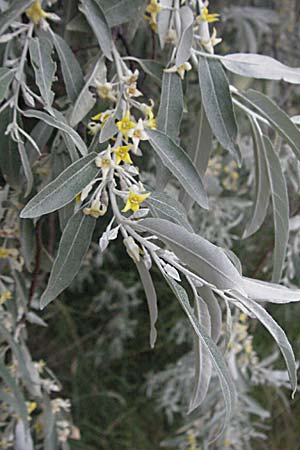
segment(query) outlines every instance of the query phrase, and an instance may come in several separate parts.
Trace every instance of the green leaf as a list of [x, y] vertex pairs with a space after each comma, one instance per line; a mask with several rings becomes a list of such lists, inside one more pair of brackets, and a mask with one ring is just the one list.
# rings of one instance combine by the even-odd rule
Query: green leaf
[[7, 108], [0, 115], [0, 134], [1, 138], [0, 157], [0, 166], [2, 173], [4, 177], [10, 185], [18, 190], [20, 189], [19, 176], [20, 176], [21, 160], [19, 153], [17, 144], [9, 135], [5, 134], [7, 127], [12, 120], [12, 110]]
[[[194, 386], [192, 395], [189, 406], [189, 413], [200, 406], [207, 394], [212, 374], [212, 361], [209, 353], [199, 337], [196, 335], [194, 347], [195, 361], [195, 367]], [[209, 337], [211, 337], [211, 319], [207, 305], [201, 297], [194, 298], [194, 310], [196, 319], [206, 332]]]
[[222, 327], [222, 311], [216, 297], [211, 289], [208, 286], [204, 286], [197, 289], [200, 296], [207, 305], [211, 321], [211, 336], [213, 340], [217, 343], [221, 335]]
[[228, 81], [220, 62], [214, 59], [199, 56], [199, 68], [198, 69], [199, 79], [202, 101], [206, 114], [212, 130], [219, 143], [227, 150], [240, 162], [241, 157], [239, 149], [237, 145], [237, 127], [233, 109], [232, 101]]
[[244, 293], [243, 286], [243, 280], [241, 276], [222, 250], [197, 234], [189, 232], [184, 228], [178, 225], [163, 219], [150, 218], [141, 220], [137, 226], [143, 230], [155, 235], [171, 248], [182, 263], [187, 265], [193, 272], [201, 277], [206, 282], [222, 290], [231, 289], [237, 289]]
[[158, 316], [157, 301], [157, 297], [153, 282], [149, 271], [145, 265], [144, 261], [142, 259], [136, 262], [137, 269], [144, 289], [147, 301], [150, 319], [150, 347], [154, 348], [157, 336], [157, 332], [155, 326]]
[[286, 182], [284, 177], [279, 158], [274, 150], [271, 142], [267, 136], [263, 136], [264, 145], [263, 149], [267, 170], [267, 176], [269, 180], [273, 210], [275, 234], [275, 242], [273, 260], [273, 270], [272, 281], [276, 282], [280, 280], [281, 275], [285, 258], [289, 234], [289, 205]]
[[149, 207], [151, 212], [154, 217], [165, 219], [183, 226], [189, 231], [193, 232], [192, 228], [186, 217], [186, 212], [183, 206], [178, 201], [174, 199], [164, 192], [153, 191], [150, 196], [145, 200], [145, 204]]
[[[31, 138], [33, 139], [42, 153], [45, 146], [50, 138], [51, 134], [52, 134], [53, 130], [52, 126], [51, 126], [46, 123], [42, 121], [38, 121], [30, 133]], [[25, 146], [31, 166], [40, 156], [36, 149], [29, 140], [27, 140]]]
[[101, 5], [107, 21], [110, 27], [113, 27], [132, 20], [134, 18], [136, 19], [141, 12], [143, 12], [143, 8], [145, 4], [145, 0], [96, 0], [99, 5]]
[[13, 22], [19, 17], [20, 17], [23, 12], [30, 7], [34, 0], [15, 0], [11, 2], [10, 6], [6, 11], [2, 12], [1, 11], [0, 24], [0, 34], [1, 36], [4, 32], [11, 24]]
[[244, 231], [243, 238], [247, 238], [256, 232], [261, 226], [265, 219], [270, 199], [270, 183], [265, 159], [264, 155], [266, 151], [264, 148], [265, 144], [264, 140], [252, 119], [249, 117], [252, 128], [253, 140], [253, 146], [255, 165], [255, 179], [256, 177], [255, 196], [253, 206], [250, 216], [250, 219]]
[[[189, 154], [193, 162], [195, 167], [202, 177], [204, 177], [208, 164], [212, 149], [212, 141], [213, 137], [210, 125], [209, 125], [203, 105], [201, 105], [199, 116], [196, 123], [195, 128], [195, 136], [192, 140], [195, 144], [189, 146]], [[185, 193], [181, 201], [185, 208], [188, 212], [194, 203], [193, 199]]]
[[54, 98], [54, 94], [51, 90], [52, 85], [54, 77], [56, 70], [56, 65], [53, 61], [51, 56], [53, 48], [48, 39], [42, 37], [34, 38], [30, 40], [29, 50], [30, 50], [31, 63], [35, 73], [35, 77], [36, 83], [39, 88], [42, 97], [45, 102], [46, 107], [49, 108], [52, 104]]
[[208, 352], [218, 376], [226, 405], [224, 423], [219, 435], [213, 440], [215, 440], [222, 434], [229, 424], [236, 402], [236, 393], [234, 384], [229, 371], [225, 364], [223, 356], [213, 340], [210, 338], [205, 329], [196, 318], [189, 302], [188, 296], [184, 288], [174, 280], [169, 277], [165, 276], [166, 279], [180, 303], [188, 318], [195, 332]]
[[21, 161], [23, 169], [27, 184], [26, 190], [24, 194], [26, 198], [30, 193], [32, 189], [34, 181], [30, 163], [27, 155], [25, 146], [24, 145], [21, 141], [18, 141], [17, 143]]
[[157, 116], [157, 128], [174, 140], [178, 139], [183, 112], [183, 100], [182, 83], [180, 77], [175, 73], [170, 73], [164, 72], [162, 82], [162, 87], [159, 110]]
[[226, 69], [238, 75], [253, 78], [273, 80], [283, 80], [290, 83], [300, 84], [300, 68], [294, 68], [287, 66], [268, 56], [258, 54], [246, 53], [238, 53], [236, 54], [229, 54], [221, 58], [222, 63]]
[[193, 41], [193, 33], [194, 15], [192, 10], [188, 6], [184, 6], [179, 9], [181, 28], [181, 34], [177, 50], [176, 57], [176, 61], [175, 63], [177, 67], [181, 66], [183, 64], [190, 58], [192, 45]]
[[69, 126], [63, 118], [61, 113], [52, 109], [53, 114], [58, 113], [59, 118], [41, 111], [35, 110], [28, 110], [21, 112], [25, 117], [34, 118], [41, 120], [52, 127], [59, 129], [65, 133], [69, 136], [76, 147], [83, 156], [87, 155], [87, 149], [86, 145], [78, 133]]
[[16, 412], [19, 414], [23, 421], [27, 429], [28, 429], [29, 426], [27, 416], [28, 418], [27, 408], [23, 394], [20, 388], [12, 377], [9, 371], [6, 367], [1, 358], [0, 363], [0, 376], [6, 384], [10, 389], [15, 398], [17, 404], [17, 408], [18, 408]]
[[170, 22], [172, 13], [171, 9], [173, 5], [173, 0], [160, 0], [160, 4], [162, 7], [162, 9], [158, 15], [157, 20], [158, 34], [161, 48], [164, 49], [166, 39], [170, 26]]
[[239, 301], [246, 306], [246, 307], [265, 327], [273, 337], [280, 349], [285, 360], [289, 375], [291, 386], [293, 391], [293, 395], [295, 394], [297, 387], [297, 369], [294, 354], [291, 346], [284, 331], [263, 307], [252, 300], [248, 298], [244, 298], [243, 296], [238, 296]]
[[14, 77], [15, 71], [4, 67], [0, 67], [0, 103], [6, 96], [8, 88], [12, 81]]
[[110, 60], [112, 60], [112, 39], [111, 32], [102, 8], [101, 3], [96, 1], [90, 0], [82, 0], [79, 9], [85, 16], [88, 22], [93, 30], [102, 51], [105, 56]]
[[29, 272], [33, 272], [36, 253], [36, 241], [35, 228], [32, 220], [28, 219], [20, 220], [20, 225], [21, 231], [20, 236], [22, 255], [23, 256], [26, 268]]
[[29, 429], [25, 429], [23, 421], [18, 420], [18, 421], [15, 428], [15, 450], [34, 450], [33, 442], [30, 431]]
[[84, 84], [83, 76], [80, 64], [75, 57], [72, 51], [64, 39], [50, 30], [49, 33], [49, 37], [56, 49], [60, 62], [63, 76], [66, 88], [67, 94], [72, 103], [76, 103], [75, 102]]
[[99, 82], [104, 84], [106, 77], [106, 68], [104, 58], [102, 55], [97, 61], [83, 88], [78, 97], [73, 108], [70, 119], [70, 123], [71, 127], [74, 127], [88, 114], [95, 104], [96, 100], [95, 96], [91, 93], [89, 88], [94, 85], [95, 79]]
[[72, 164], [65, 170], [53, 181], [43, 188], [36, 196], [32, 198], [22, 211], [20, 217], [23, 218], [32, 218], [47, 214], [63, 207], [76, 197], [76, 195], [80, 193], [86, 185], [90, 183], [97, 174], [99, 170], [96, 166], [94, 161], [96, 156], [94, 152], [80, 159]]
[[279, 304], [295, 302], [300, 302], [300, 289], [295, 289], [287, 288], [284, 286], [272, 283], [259, 280], [256, 280], [244, 277], [244, 281], [245, 291], [249, 297], [255, 300]]
[[[160, 104], [157, 116], [157, 128], [176, 141], [178, 139], [183, 112], [183, 98], [182, 83], [180, 77], [175, 73], [171, 73], [163, 72], [162, 87], [160, 100]], [[156, 156], [156, 177], [157, 189], [162, 191], [167, 184], [170, 177], [170, 173], [167, 167], [166, 167], [161, 163], [159, 155]]]
[[149, 137], [149, 141], [152, 147], [161, 160], [162, 162], [179, 181], [189, 195], [202, 207], [206, 209], [208, 208], [208, 203], [206, 194], [202, 180], [187, 153], [165, 134], [159, 131], [148, 129], [147, 133]]
[[283, 110], [278, 107], [270, 98], [263, 94], [254, 90], [248, 90], [246, 94], [242, 98], [246, 99], [254, 109], [258, 111], [261, 115], [269, 121], [269, 122], [278, 132], [289, 144], [292, 148], [296, 157], [300, 160], [300, 131], [297, 127]]
[[92, 236], [96, 222], [96, 219], [90, 216], [85, 215], [80, 209], [69, 221], [64, 231], [60, 242], [58, 252], [50, 276], [47, 287], [40, 300], [40, 307], [44, 308], [53, 300], [65, 289], [68, 287], [78, 272], [80, 268], [83, 259], [87, 252], [91, 242]]

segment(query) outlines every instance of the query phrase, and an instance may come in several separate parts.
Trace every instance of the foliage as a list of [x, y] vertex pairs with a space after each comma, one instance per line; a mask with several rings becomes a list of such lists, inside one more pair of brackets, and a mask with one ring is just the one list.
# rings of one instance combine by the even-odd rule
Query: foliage
[[[1, 142], [0, 163], [3, 185], [1, 191], [0, 304], [1, 448], [34, 449], [81, 448], [79, 429], [71, 423], [70, 401], [56, 395], [62, 386], [43, 360], [35, 361], [28, 348], [37, 346], [27, 330], [46, 326], [47, 311], [55, 311], [55, 303], [62, 305], [66, 288], [75, 297], [74, 310], [88, 287], [92, 312], [106, 314], [105, 332], [96, 340], [92, 366], [113, 370], [113, 362], [124, 354], [128, 340], [137, 334], [138, 321], [131, 316], [133, 307], [138, 307], [140, 287], [144, 291], [149, 313], [149, 347], [154, 347], [162, 325], [160, 317], [161, 298], [177, 299], [186, 319], [177, 311], [164, 339], [185, 345], [179, 357], [158, 373], [147, 374], [147, 394], [159, 393], [159, 407], [171, 421], [181, 410], [185, 423], [169, 439], [160, 439], [162, 446], [182, 449], [209, 448], [252, 449], [253, 439], [267, 439], [261, 424], [271, 416], [252, 396], [252, 387], [269, 385], [279, 390], [291, 386], [293, 397], [297, 390], [297, 363], [288, 337], [264, 304], [300, 302], [297, 277], [299, 216], [297, 206], [299, 187], [300, 132], [298, 115], [291, 116], [268, 95], [268, 81], [300, 84], [300, 69], [290, 67], [269, 56], [256, 53], [263, 37], [280, 18], [265, 8], [231, 7], [224, 11], [224, 20], [243, 41], [236, 51], [230, 53], [223, 43], [217, 55], [214, 48], [222, 43], [214, 26], [221, 16], [208, 10], [208, 2], [200, 0], [70, 1], [63, 2], [0, 1], [0, 60], [0, 112]], [[253, 345], [250, 319], [258, 319], [273, 338], [284, 359], [287, 370], [276, 370], [278, 351], [259, 356]], [[257, 243], [252, 236], [269, 225], [271, 237], [266, 254], [259, 266], [246, 276], [242, 275], [242, 264], [249, 270], [248, 260]], [[255, 279], [274, 246], [272, 263], [265, 266], [268, 277], [272, 269], [272, 282]], [[256, 89], [240, 87], [242, 77], [254, 79]], [[62, 306], [66, 319], [65, 329], [74, 325]], [[121, 405], [124, 400], [108, 389], [104, 395], [115, 396]], [[104, 435], [100, 438], [103, 448], [109, 445]], [[243, 228], [246, 245], [238, 238]], [[114, 307], [120, 313], [114, 318]]]

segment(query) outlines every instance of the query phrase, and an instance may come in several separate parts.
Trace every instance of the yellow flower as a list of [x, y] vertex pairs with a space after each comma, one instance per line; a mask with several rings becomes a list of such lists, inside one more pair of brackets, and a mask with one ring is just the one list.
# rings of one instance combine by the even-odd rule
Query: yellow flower
[[215, 13], [211, 14], [209, 13], [208, 8], [204, 8], [201, 15], [196, 18], [196, 20], [198, 23], [202, 21], [209, 22], [207, 23], [212, 23], [218, 21], [219, 21], [220, 14]]
[[3, 293], [0, 297], [0, 305], [1, 305], [7, 300], [12, 298], [12, 295], [10, 291], [7, 291]]
[[37, 403], [35, 402], [28, 402], [26, 403], [27, 407], [27, 411], [29, 415], [30, 414], [37, 408]]
[[40, 24], [40, 22], [43, 26], [43, 22], [46, 18], [54, 21], [58, 21], [61, 19], [56, 14], [52, 13], [48, 13], [46, 12], [42, 9], [40, 0], [36, 0], [31, 7], [26, 10], [25, 12], [28, 18], [36, 25]]
[[115, 92], [113, 91], [113, 87], [111, 83], [107, 82], [105, 83], [98, 83], [96, 84], [97, 88], [97, 91], [100, 98], [105, 99], [112, 100], [110, 101], [116, 102], [117, 98], [116, 100]]
[[130, 210], [134, 211], [132, 212], [137, 212], [139, 209], [141, 204], [144, 200], [150, 196], [150, 193], [140, 194], [135, 193], [134, 191], [130, 190], [129, 194], [127, 198], [126, 204], [122, 211], [122, 212], [126, 212]]
[[0, 259], [4, 259], [10, 256], [15, 257], [19, 254], [18, 253], [17, 249], [7, 249], [3, 247], [0, 247]]
[[114, 151], [116, 155], [117, 160], [117, 164], [120, 164], [121, 161], [131, 164], [132, 162], [131, 158], [130, 157], [129, 152], [132, 147], [132, 145], [127, 145], [125, 146], [118, 146], [118, 147], [114, 149]]
[[155, 24], [157, 23], [157, 15], [161, 10], [162, 9], [157, 0], [150, 0], [150, 1], [146, 9], [146, 11], [150, 16], [149, 21], [150, 23], [150, 19], [153, 24]]
[[87, 207], [83, 209], [84, 214], [87, 215], [91, 216], [95, 218], [98, 218], [106, 213], [107, 209], [107, 207], [103, 205], [102, 209], [101, 206], [100, 200], [96, 199], [92, 202], [92, 203], [90, 208]]
[[40, 0], [36, 0], [30, 8], [25, 11], [27, 16], [35, 25], [39, 24], [40, 20], [43, 18], [47, 17], [47, 13], [42, 9]]
[[116, 125], [119, 131], [127, 138], [128, 131], [131, 129], [135, 128], [136, 124], [136, 123], [130, 120], [130, 114], [129, 109], [121, 120], [116, 123]]
[[182, 80], [184, 79], [185, 73], [186, 72], [191, 70], [192, 68], [191, 64], [189, 62], [185, 62], [185, 63], [179, 66], [173, 66], [168, 69], [163, 70], [168, 73], [172, 73], [177, 72]]

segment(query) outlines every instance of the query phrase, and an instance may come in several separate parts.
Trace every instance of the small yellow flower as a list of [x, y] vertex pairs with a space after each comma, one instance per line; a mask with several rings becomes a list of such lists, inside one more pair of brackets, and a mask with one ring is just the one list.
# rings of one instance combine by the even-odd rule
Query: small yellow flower
[[3, 247], [0, 247], [0, 259], [4, 259], [10, 256], [15, 257], [17, 257], [18, 253], [17, 249], [7, 249]]
[[202, 21], [206, 22], [211, 23], [218, 21], [219, 21], [220, 14], [215, 13], [211, 14], [209, 13], [208, 8], [204, 8], [201, 15], [196, 18], [196, 20], [198, 23]]
[[130, 210], [134, 211], [132, 212], [137, 212], [139, 209], [141, 204], [144, 200], [150, 196], [150, 193], [140, 194], [135, 193], [134, 191], [130, 190], [129, 194], [127, 198], [126, 204], [122, 211], [122, 212], [126, 212]]
[[37, 403], [35, 402], [28, 402], [26, 403], [27, 407], [27, 411], [29, 415], [37, 408]]
[[0, 297], [0, 305], [4, 304], [6, 301], [7, 300], [12, 298], [12, 295], [10, 291], [7, 291], [3, 293]]
[[105, 83], [98, 83], [96, 84], [97, 88], [97, 92], [99, 97], [103, 99], [106, 99], [116, 102], [117, 98], [116, 100], [115, 92], [113, 91], [113, 87], [111, 83], [107, 82]]
[[130, 120], [130, 114], [129, 109], [121, 120], [116, 123], [116, 125], [118, 129], [124, 136], [126, 139], [129, 130], [135, 128], [136, 124], [136, 123]]
[[150, 14], [153, 18], [154, 15], [155, 19], [157, 15], [161, 10], [162, 9], [157, 0], [150, 0], [150, 1], [146, 9], [146, 12]]
[[91, 216], [95, 218], [98, 218], [106, 213], [107, 209], [107, 207], [103, 205], [102, 209], [101, 206], [100, 200], [96, 199], [92, 202], [92, 203], [90, 208], [87, 207], [83, 209], [84, 214], [87, 215]]
[[25, 11], [28, 18], [36, 25], [42, 20], [40, 19], [46, 18], [48, 14], [42, 9], [40, 0], [36, 0], [30, 8]]
[[164, 71], [168, 73], [172, 73], [177, 72], [182, 80], [184, 79], [185, 73], [186, 72], [191, 70], [192, 68], [191, 64], [189, 62], [185, 62], [185, 63], [179, 66], [174, 66], [164, 70]]
[[125, 146], [118, 146], [118, 147], [114, 149], [114, 151], [116, 155], [116, 160], [117, 164], [120, 164], [121, 161], [131, 164], [132, 162], [131, 158], [130, 157], [129, 152], [132, 147], [132, 145], [127, 145]]
[[53, 13], [49, 13], [45, 11], [42, 9], [40, 0], [36, 0], [31, 7], [26, 10], [25, 12], [27, 16], [35, 25], [39, 25], [40, 23], [43, 27], [43, 21], [45, 25], [45, 19], [56, 21], [56, 22], [60, 20], [59, 16]]

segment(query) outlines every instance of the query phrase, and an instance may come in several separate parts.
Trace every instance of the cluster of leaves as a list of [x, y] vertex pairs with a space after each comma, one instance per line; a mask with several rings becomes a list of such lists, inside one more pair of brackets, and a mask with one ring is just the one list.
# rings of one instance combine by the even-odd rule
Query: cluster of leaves
[[[213, 48], [221, 42], [209, 25], [218, 20], [218, 14], [210, 14], [205, 1], [152, 0], [147, 4], [141, 0], [90, 0], [68, 5], [66, 13], [68, 22], [65, 30], [49, 23], [59, 21], [59, 15], [45, 11], [40, 1], [13, 1], [0, 3], [2, 14], [0, 20], [1, 43], [0, 94], [1, 145], [0, 166], [5, 186], [1, 192], [3, 224], [1, 258], [5, 272], [1, 281], [1, 335], [3, 342], [1, 353], [2, 398], [7, 407], [3, 430], [6, 446], [27, 449], [33, 448], [33, 440], [48, 449], [68, 448], [67, 437], [78, 437], [70, 422], [60, 416], [70, 408], [63, 400], [50, 402], [48, 384], [40, 377], [25, 345], [27, 322], [45, 325], [36, 312], [38, 306], [44, 308], [66, 289], [78, 273], [95, 234], [99, 242], [99, 252], [107, 251], [110, 242], [122, 235], [125, 249], [137, 268], [146, 295], [150, 318], [150, 346], [155, 346], [158, 311], [156, 290], [150, 273], [154, 264], [185, 312], [195, 335], [195, 368], [193, 393], [189, 406], [190, 412], [201, 409], [200, 425], [207, 424], [205, 436], [198, 434], [206, 444], [216, 438], [224, 446], [223, 432], [232, 433], [228, 427], [233, 414], [249, 404], [249, 398], [235, 387], [238, 369], [243, 371], [240, 355], [234, 346], [241, 340], [231, 321], [231, 311], [239, 308], [246, 317], [259, 319], [276, 341], [285, 360], [293, 393], [297, 390], [296, 364], [292, 349], [284, 332], [262, 305], [262, 302], [285, 303], [300, 301], [300, 291], [244, 277], [237, 256], [219, 245], [230, 245], [225, 238], [216, 245], [207, 239], [195, 219], [209, 210], [211, 171], [215, 162], [211, 152], [216, 144], [226, 151], [227, 171], [222, 186], [229, 191], [243, 161], [242, 140], [239, 136], [235, 112], [247, 118], [253, 151], [255, 190], [252, 212], [243, 237], [247, 238], [262, 228], [271, 201], [274, 225], [273, 283], [281, 281], [289, 235], [289, 205], [287, 185], [279, 154], [284, 141], [299, 161], [300, 155], [300, 134], [297, 117], [291, 118], [267, 96], [256, 90], [241, 91], [229, 83], [225, 72], [258, 79], [300, 83], [300, 72], [266, 56], [250, 53], [216, 55]], [[122, 48], [129, 49], [120, 27], [138, 16], [142, 28], [144, 13], [161, 46], [160, 59], [142, 59], [132, 55], [122, 56]], [[181, 121], [190, 104], [184, 102], [189, 78], [197, 81], [198, 112], [196, 132], [188, 151], [184, 150], [180, 137]], [[72, 50], [60, 31], [83, 33], [90, 47], [85, 76]], [[37, 424], [42, 423], [41, 430], [27, 419], [26, 398], [38, 405]], [[248, 352], [247, 370], [256, 374], [261, 383], [265, 382], [251, 348]], [[219, 379], [221, 389], [216, 397], [209, 396], [209, 387], [214, 377]], [[161, 88], [158, 110], [148, 93], [159, 84]], [[41, 293], [44, 282], [39, 275], [50, 272], [46, 289]], [[59, 244], [57, 238], [56, 210], [62, 235]], [[28, 379], [41, 390], [34, 393], [26, 383]], [[222, 329], [223, 311], [227, 314], [227, 332]], [[132, 38], [140, 30], [137, 26], [131, 29]], [[147, 77], [143, 83], [137, 66]], [[13, 290], [14, 304], [9, 300]]]

